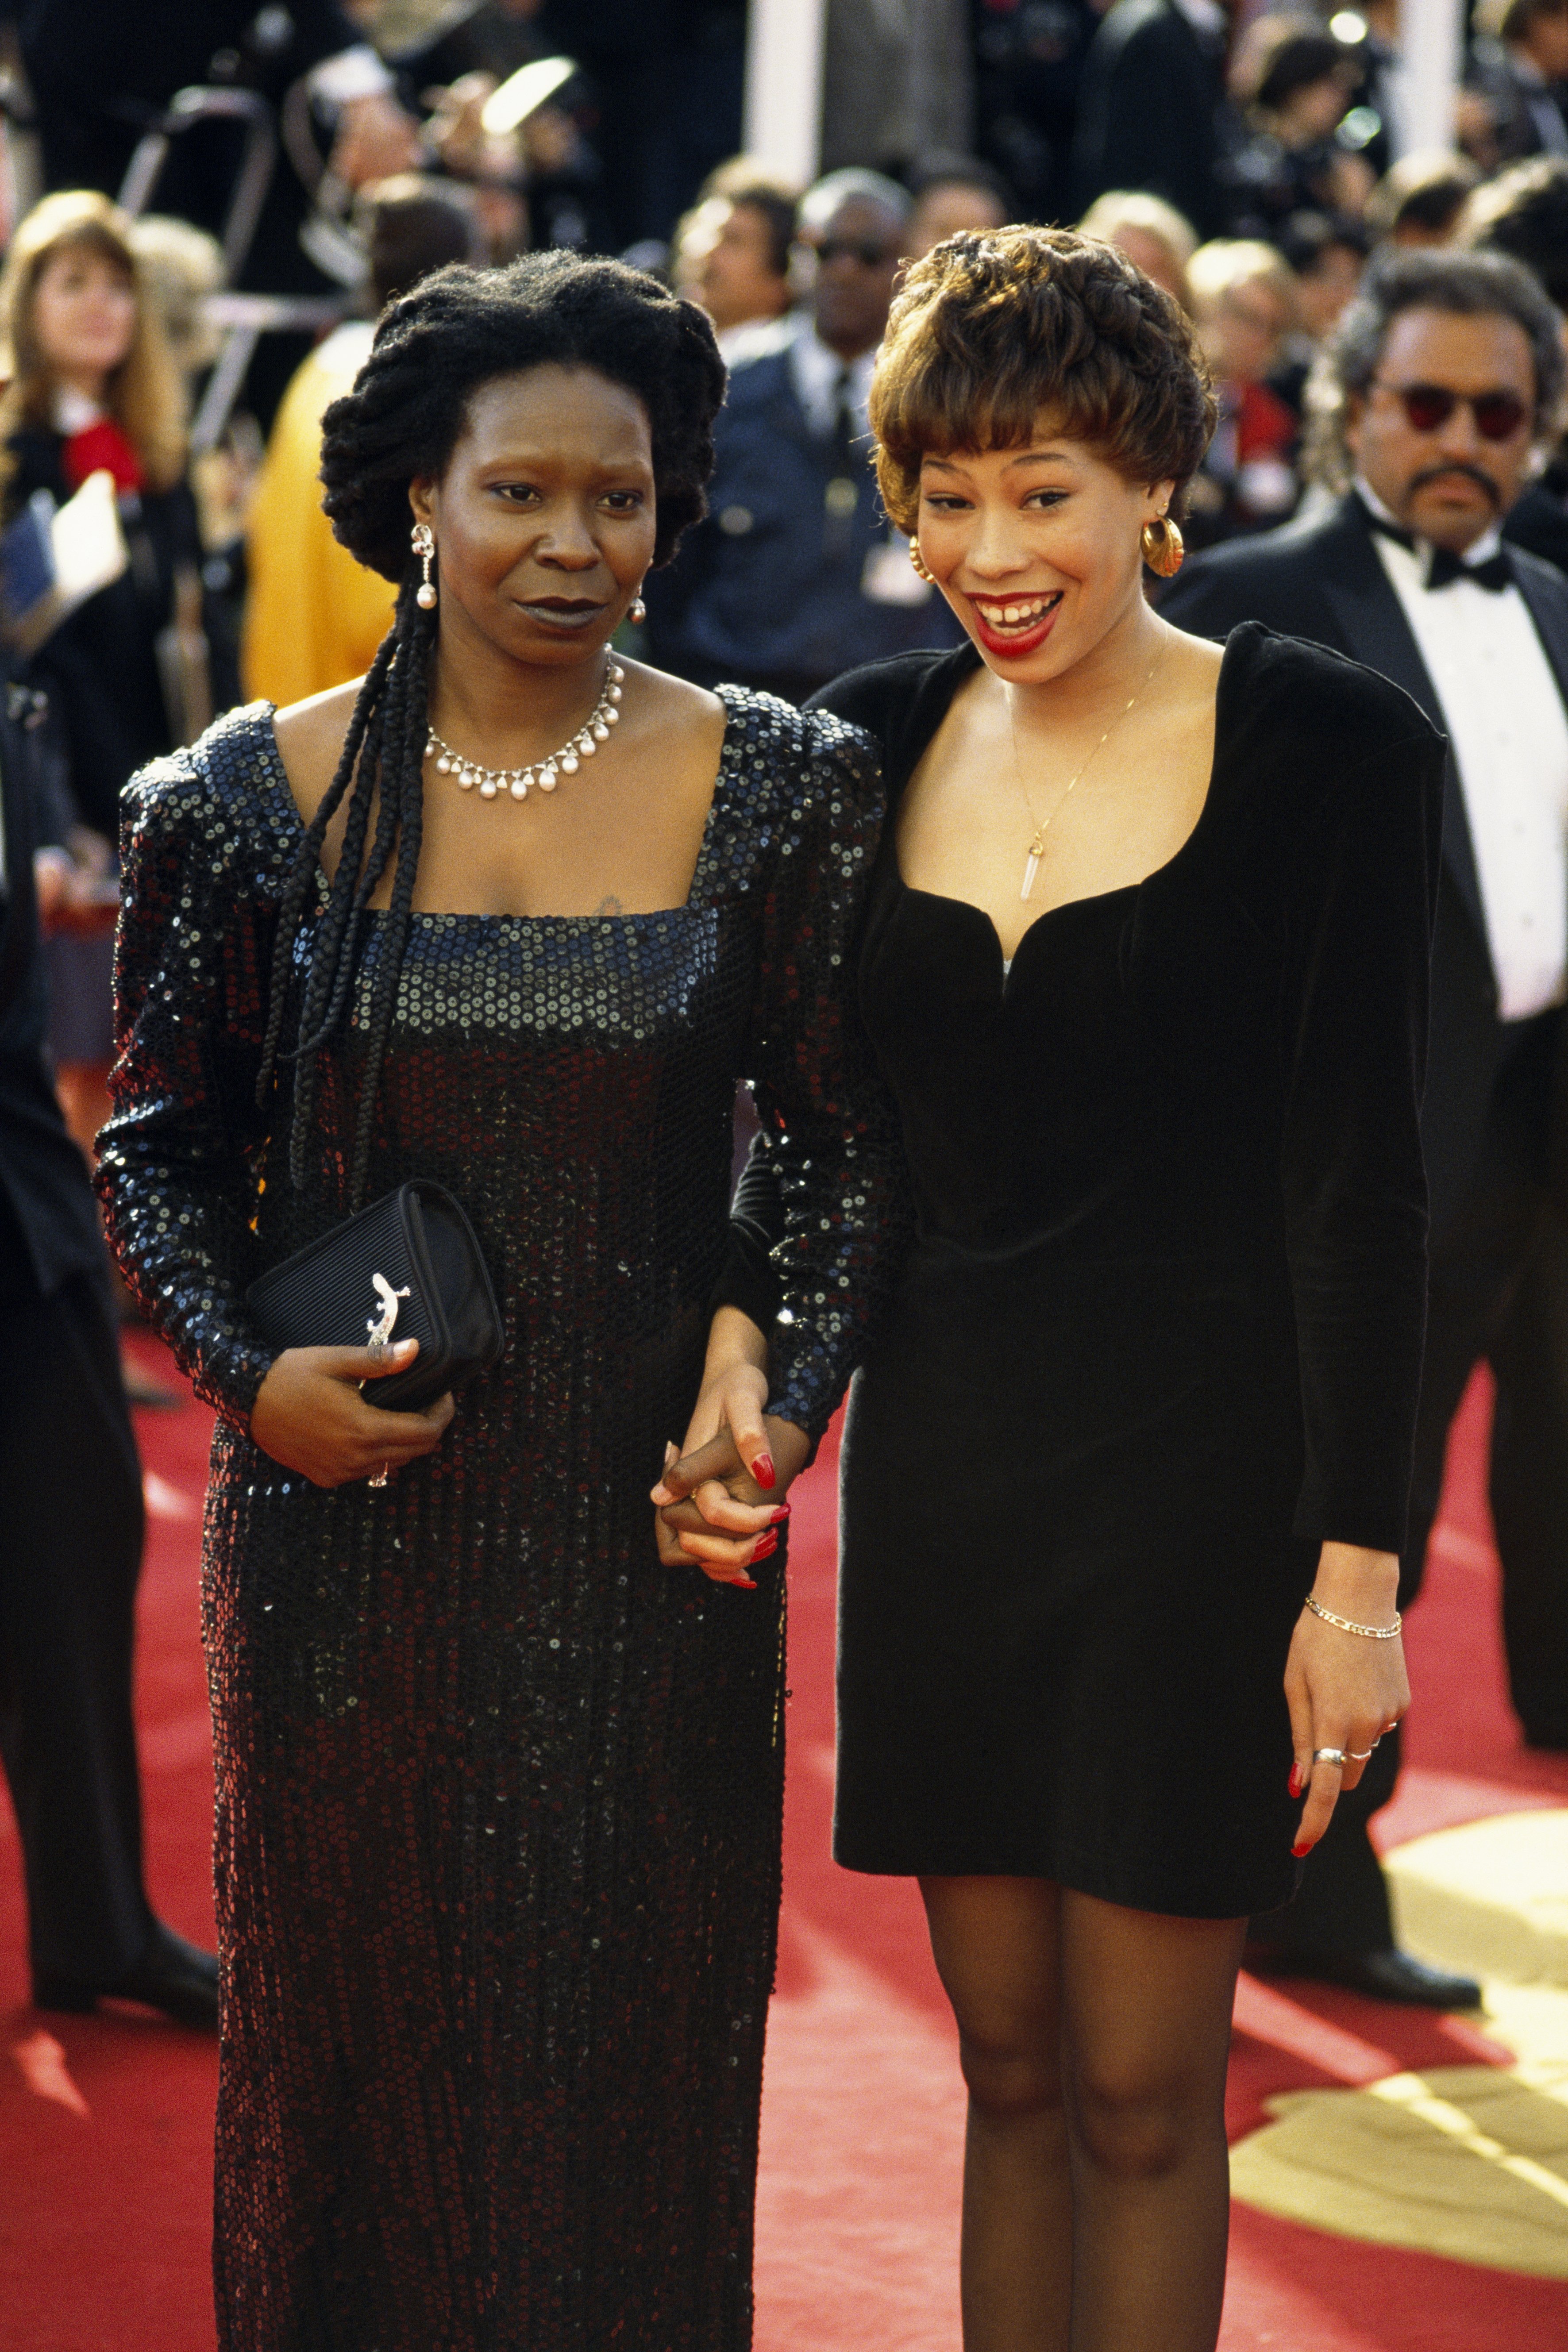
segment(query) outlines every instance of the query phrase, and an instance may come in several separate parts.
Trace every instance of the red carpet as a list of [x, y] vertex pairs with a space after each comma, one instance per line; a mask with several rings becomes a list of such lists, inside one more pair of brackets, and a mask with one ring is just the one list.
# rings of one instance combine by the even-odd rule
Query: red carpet
[[[839, 1873], [827, 1857], [832, 1755], [833, 1492], [830, 1457], [795, 1494], [785, 1908], [779, 1986], [770, 2032], [759, 2231], [759, 2352], [958, 2352], [955, 2260], [962, 2108], [951, 2027], [930, 1961], [913, 1887]], [[15, 1831], [0, 1804], [0, 2352], [206, 2352], [213, 2342], [206, 2275], [214, 2053], [201, 2039], [129, 2010], [89, 2020], [41, 2017], [27, 2007]], [[1237, 2208], [1224, 2352], [1538, 2352], [1568, 2342], [1568, 2286], [1347, 2241]], [[1502, 1691], [1492, 1555], [1479, 1473], [1487, 1401], [1479, 1383], [1458, 1433], [1429, 1590], [1410, 1622], [1415, 1691], [1405, 1783], [1384, 1822], [1389, 1840], [1522, 1805], [1568, 1802], [1568, 1759], [1521, 1756]], [[210, 1772], [196, 1612], [196, 1537], [208, 1416], [191, 1406], [139, 1416], [153, 1505], [139, 1680], [152, 1884], [160, 1909], [185, 1933], [210, 1936]], [[1504, 2054], [1471, 2027], [1295, 1984], [1247, 1980], [1239, 2000], [1229, 2107], [1234, 2132], [1251, 2131], [1275, 2091], [1369, 2081], [1397, 2068], [1500, 2062]]]

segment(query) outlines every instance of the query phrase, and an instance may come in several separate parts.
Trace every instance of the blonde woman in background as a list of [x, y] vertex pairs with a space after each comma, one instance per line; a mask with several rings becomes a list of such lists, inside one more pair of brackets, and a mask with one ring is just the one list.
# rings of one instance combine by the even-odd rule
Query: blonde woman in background
[[1192, 308], [1218, 402], [1218, 424], [1204, 464], [1193, 485], [1187, 542], [1195, 547], [1286, 520], [1297, 503], [1300, 488], [1293, 462], [1300, 429], [1297, 416], [1269, 381], [1284, 361], [1286, 340], [1299, 321], [1295, 276], [1274, 246], [1258, 239], [1215, 239], [1198, 248], [1189, 266]]
[[[102, 194], [85, 190], [48, 195], [20, 224], [0, 278], [0, 317], [10, 378], [0, 402], [0, 518], [9, 524], [39, 491], [63, 506], [94, 472], [111, 475], [127, 560], [118, 577], [78, 606], [31, 656], [27, 677], [47, 695], [53, 740], [66, 765], [81, 857], [108, 871], [118, 833], [120, 792], [132, 772], [205, 722], [212, 697], [202, 669], [200, 542], [195, 508], [186, 478], [184, 389], [124, 215]], [[110, 942], [51, 942], [51, 1038], [62, 1105], [75, 1138], [88, 1152], [109, 1109], [105, 1082], [111, 1051]], [[186, 660], [172, 661], [171, 626], [179, 619]]]
[[1195, 232], [1183, 213], [1164, 200], [1144, 191], [1111, 190], [1097, 198], [1079, 224], [1080, 233], [1113, 246], [1189, 313], [1193, 305], [1186, 270], [1199, 242]]

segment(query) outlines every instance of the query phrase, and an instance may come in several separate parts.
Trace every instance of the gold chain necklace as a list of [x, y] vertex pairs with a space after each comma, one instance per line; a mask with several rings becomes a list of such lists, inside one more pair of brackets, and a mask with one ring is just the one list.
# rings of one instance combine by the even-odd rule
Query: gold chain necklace
[[1146, 692], [1164, 657], [1167, 646], [1163, 644], [1146, 677], [1122, 709], [1118, 711], [1043, 822], [1038, 818], [1024, 780], [1018, 751], [1011, 695], [1007, 705], [1014, 759], [1015, 781], [1034, 829], [1026, 862], [1020, 897], [1026, 902], [1031, 897], [1044, 849], [1044, 835], [1110, 735]]

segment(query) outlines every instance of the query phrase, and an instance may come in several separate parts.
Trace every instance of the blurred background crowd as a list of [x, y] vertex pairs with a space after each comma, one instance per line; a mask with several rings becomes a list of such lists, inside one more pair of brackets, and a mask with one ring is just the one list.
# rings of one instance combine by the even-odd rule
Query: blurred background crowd
[[[1370, 0], [1325, 11], [1226, 0], [0, 0], [0, 786], [26, 737], [45, 980], [0, 1036], [0, 1315], [32, 1313], [66, 1186], [55, 1160], [33, 1181], [44, 1130], [35, 1078], [88, 1157], [107, 1109], [118, 799], [130, 774], [243, 698], [290, 702], [363, 672], [389, 622], [393, 592], [336, 546], [317, 504], [321, 415], [363, 364], [380, 308], [434, 268], [557, 246], [625, 256], [707, 309], [731, 371], [708, 518], [647, 585], [647, 612], [625, 648], [706, 685], [728, 677], [800, 698], [858, 662], [957, 639], [957, 627], [879, 507], [868, 458], [868, 383], [901, 268], [949, 234], [1020, 220], [1079, 226], [1118, 246], [1191, 313], [1211, 362], [1221, 417], [1184, 527], [1190, 547], [1237, 541], [1331, 507], [1344, 449], [1313, 422], [1342, 408], [1331, 338], [1374, 256], [1394, 247], [1502, 250], [1568, 307], [1568, 0]], [[1462, 394], [1478, 478], [1519, 441], [1507, 534], [1568, 572], [1568, 451], [1506, 394], [1499, 415]], [[101, 1808], [131, 1887], [121, 1958], [95, 1978], [121, 1982], [139, 1923], [128, 1610], [142, 1533], [133, 1476], [117, 1526], [124, 1567], [105, 1638], [122, 1767]], [[98, 1400], [100, 1421], [48, 1407], [70, 1462], [133, 1451], [121, 1403]], [[151, 1997], [181, 2015], [212, 2013], [211, 1964], [160, 1946]], [[16, 794], [0, 835], [0, 913], [25, 904]], [[66, 1259], [83, 1281], [103, 1261], [83, 1181]], [[60, 1479], [45, 1478], [42, 1524], [85, 1562], [104, 1551], [102, 1530], [61, 1534]], [[25, 1785], [18, 1710], [0, 1689], [0, 1739], [14, 1792]], [[35, 1342], [0, 1320], [0, 1355], [37, 1393]], [[0, 982], [23, 962], [16, 919], [0, 932]], [[1469, 1998], [1447, 1979], [1388, 1997]], [[30, 1859], [37, 1971], [43, 1882]], [[27, 1023], [47, 1024], [47, 1076]]]
[[[1502, 247], [1568, 300], [1568, 0], [1475, 0], [1443, 146], [1414, 147], [1406, 134], [1398, 0], [1323, 13], [1199, 0], [833, 0], [773, 19], [819, 42], [816, 176], [801, 186], [742, 147], [759, 117], [747, 64], [759, 11], [735, 0], [26, 0], [1, 10], [0, 533], [9, 676], [29, 688], [51, 801], [45, 876], [54, 1067], [63, 1110], [85, 1150], [105, 1114], [116, 801], [133, 769], [244, 696], [290, 701], [362, 671], [388, 623], [391, 592], [337, 549], [316, 504], [319, 418], [363, 362], [379, 307], [433, 267], [554, 245], [622, 254], [708, 309], [732, 371], [710, 516], [650, 590], [637, 651], [705, 684], [731, 677], [799, 698], [852, 663], [955, 635], [878, 506], [864, 441], [869, 374], [901, 266], [952, 232], [1024, 219], [1080, 225], [1120, 246], [1193, 313], [1215, 371], [1222, 416], [1185, 526], [1197, 548], [1279, 525], [1311, 499], [1313, 363], [1380, 246]], [[1551, 459], [1513, 522], [1536, 551], [1568, 564], [1568, 460]]]

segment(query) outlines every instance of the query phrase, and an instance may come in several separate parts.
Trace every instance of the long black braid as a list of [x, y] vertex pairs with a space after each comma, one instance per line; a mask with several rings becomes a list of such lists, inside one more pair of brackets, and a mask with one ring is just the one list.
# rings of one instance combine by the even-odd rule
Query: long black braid
[[[586, 366], [637, 393], [648, 414], [657, 497], [655, 563], [669, 561], [684, 528], [702, 516], [724, 373], [706, 316], [652, 279], [618, 263], [552, 251], [486, 272], [455, 265], [437, 272], [387, 310], [353, 392], [329, 408], [323, 422], [323, 503], [337, 536], [360, 560], [399, 585], [395, 621], [360, 689], [334, 777], [304, 835], [281, 900], [257, 1100], [266, 1108], [282, 1063], [293, 1066], [289, 1168], [295, 1187], [305, 1182], [321, 1053], [339, 1032], [353, 992], [370, 900], [395, 854], [394, 880], [366, 1009], [363, 1070], [349, 1170], [350, 1201], [357, 1210], [367, 1189], [377, 1091], [399, 991], [422, 839], [423, 771], [437, 618], [416, 603], [409, 484], [440, 478], [463, 428], [469, 396], [483, 383], [537, 365]], [[347, 795], [343, 846], [312, 936], [294, 1045], [282, 1045], [286, 1004], [307, 910], [320, 890], [321, 845]]]

